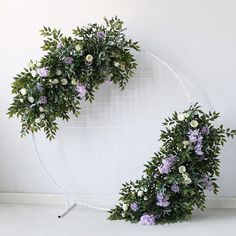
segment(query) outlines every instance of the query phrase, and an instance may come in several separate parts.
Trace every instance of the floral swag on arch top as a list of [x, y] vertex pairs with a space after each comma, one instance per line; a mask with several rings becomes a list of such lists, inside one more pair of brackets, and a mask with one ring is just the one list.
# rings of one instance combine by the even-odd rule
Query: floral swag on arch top
[[96, 24], [90, 24], [86, 27], [77, 28], [73, 30], [74, 37], [66, 37], [58, 30], [45, 27], [40, 32], [45, 38], [42, 48], [47, 53], [37, 62], [30, 62], [28, 68], [16, 75], [15, 80], [12, 84], [13, 101], [9, 108], [8, 114], [11, 118], [14, 115], [20, 117], [22, 126], [21, 135], [23, 136], [31, 132], [34, 133], [42, 129], [50, 140], [54, 138], [58, 129], [56, 119], [61, 118], [65, 120], [69, 119], [68, 113], [71, 112], [78, 117], [82, 98], [91, 102], [94, 98], [94, 93], [102, 83], [115, 83], [123, 90], [137, 65], [131, 50], [139, 51], [138, 42], [133, 42], [131, 39], [127, 40], [124, 33], [123, 22], [116, 17], [109, 20], [105, 18], [105, 26]]

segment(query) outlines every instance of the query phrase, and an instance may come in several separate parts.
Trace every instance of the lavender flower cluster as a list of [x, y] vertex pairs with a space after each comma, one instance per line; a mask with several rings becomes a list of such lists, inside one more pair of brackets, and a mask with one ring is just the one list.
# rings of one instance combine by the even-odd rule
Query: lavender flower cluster
[[169, 156], [165, 158], [162, 161], [162, 163], [159, 167], [158, 165], [158, 169], [160, 173], [161, 174], [168, 174], [171, 170], [171, 168], [176, 160], [176, 156], [174, 155], [169, 155]]
[[209, 127], [205, 126], [203, 127], [202, 128], [200, 132], [199, 129], [195, 129], [195, 130], [190, 129], [188, 133], [188, 136], [190, 143], [194, 144], [195, 153], [199, 156], [203, 156], [204, 154], [202, 150], [203, 142], [203, 135], [208, 135], [209, 133]]
[[161, 192], [157, 194], [157, 203], [155, 203], [159, 206], [164, 207], [168, 207], [170, 205], [169, 198], [169, 197], [162, 192]]

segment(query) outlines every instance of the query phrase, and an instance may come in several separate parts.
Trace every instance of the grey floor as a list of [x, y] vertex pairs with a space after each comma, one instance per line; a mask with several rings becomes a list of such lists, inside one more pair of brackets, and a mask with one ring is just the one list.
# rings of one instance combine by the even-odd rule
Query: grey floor
[[78, 207], [63, 219], [57, 219], [57, 215], [61, 210], [60, 206], [34, 205], [26, 205], [0, 204], [0, 236], [7, 236], [58, 236], [98, 236], [103, 235], [116, 236], [140, 236], [157, 236], [161, 235], [168, 236], [170, 235], [179, 236], [209, 235], [236, 235], [236, 209], [209, 209], [204, 212], [195, 212], [191, 221], [182, 223], [158, 226], [144, 226], [136, 224], [132, 224], [122, 221], [106, 221], [107, 214], [106, 213]]

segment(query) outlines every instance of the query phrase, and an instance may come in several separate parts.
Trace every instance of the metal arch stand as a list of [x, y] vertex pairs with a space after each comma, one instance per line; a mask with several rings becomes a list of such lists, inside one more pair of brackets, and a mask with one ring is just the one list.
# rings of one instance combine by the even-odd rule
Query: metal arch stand
[[71, 205], [69, 204], [69, 200], [67, 195], [65, 195], [65, 209], [62, 213], [58, 215], [58, 218], [63, 218], [65, 216], [73, 209], [77, 206], [76, 201]]
[[[74, 201], [71, 205], [69, 202], [69, 198], [67, 193], [65, 189], [59, 185], [56, 181], [51, 175], [44, 164], [40, 156], [35, 140], [34, 134], [32, 132], [32, 136], [34, 147], [36, 154], [37, 157], [44, 171], [47, 176], [56, 187], [64, 194], [65, 200], [65, 207], [64, 211], [60, 214], [59, 213], [58, 218], [62, 218], [65, 216], [72, 210], [77, 206], [77, 204], [85, 206], [85, 207], [101, 211], [107, 211], [110, 209], [95, 206], [85, 203], [81, 201], [75, 200]], [[162, 64], [172, 73], [177, 80], [180, 85], [183, 89], [187, 98], [189, 103], [192, 104], [192, 101], [189, 93], [184, 83], [178, 74], [174, 71], [172, 67], [167, 64], [167, 63], [157, 56], [149, 52], [146, 52], [146, 54], [147, 54], [159, 61]]]

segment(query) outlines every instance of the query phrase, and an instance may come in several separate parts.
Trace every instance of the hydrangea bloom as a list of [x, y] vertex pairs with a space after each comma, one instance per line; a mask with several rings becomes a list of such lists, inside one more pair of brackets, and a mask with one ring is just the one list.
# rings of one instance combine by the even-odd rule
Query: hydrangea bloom
[[42, 96], [39, 98], [39, 102], [42, 104], [46, 104], [47, 102], [47, 97], [46, 96]]
[[86, 87], [86, 86], [80, 83], [77, 84], [75, 89], [78, 94], [80, 97], [81, 98], [83, 98], [87, 92]]
[[175, 184], [172, 184], [171, 189], [174, 193], [178, 193], [180, 190], [180, 188], [178, 184], [177, 183], [173, 183]]
[[139, 207], [136, 203], [132, 203], [130, 206], [132, 210], [136, 212], [137, 210], [138, 212]]
[[154, 225], [155, 223], [155, 216], [146, 214], [143, 214], [145, 215], [141, 216], [139, 223], [139, 224], [144, 225]]
[[170, 205], [169, 199], [170, 198], [163, 193], [161, 192], [157, 194], [157, 203], [156, 203], [158, 206], [167, 207]]
[[43, 67], [44, 68], [38, 68], [37, 70], [37, 74], [41, 77], [47, 77], [49, 74], [49, 70], [47, 68]]
[[204, 188], [208, 189], [210, 192], [213, 188], [213, 186], [212, 181], [208, 175], [204, 175], [204, 176], [201, 181], [202, 184]]
[[101, 31], [97, 32], [97, 37], [101, 39], [104, 39], [106, 36], [105, 32]]
[[208, 126], [204, 126], [203, 128], [202, 126], [201, 133], [204, 135], [208, 135], [209, 133], [209, 127]]
[[64, 60], [65, 64], [72, 64], [73, 62], [73, 58], [68, 56], [67, 58], [66, 56]]
[[159, 172], [162, 174], [168, 174], [171, 170], [171, 168], [174, 163], [176, 159], [176, 156], [172, 155], [171, 155], [166, 158], [162, 160], [162, 164], [158, 167]]

